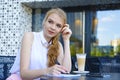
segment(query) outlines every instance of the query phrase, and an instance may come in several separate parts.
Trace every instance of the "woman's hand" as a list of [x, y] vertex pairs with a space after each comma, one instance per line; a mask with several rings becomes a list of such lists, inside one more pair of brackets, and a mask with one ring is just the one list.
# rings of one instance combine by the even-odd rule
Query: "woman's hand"
[[62, 73], [68, 73], [68, 71], [64, 66], [58, 65], [57, 64], [53, 66], [48, 68], [47, 73], [47, 74], [58, 75]]
[[69, 40], [70, 37], [72, 33], [71, 29], [69, 28], [69, 24], [65, 24], [61, 32], [62, 32], [63, 41], [64, 40]]

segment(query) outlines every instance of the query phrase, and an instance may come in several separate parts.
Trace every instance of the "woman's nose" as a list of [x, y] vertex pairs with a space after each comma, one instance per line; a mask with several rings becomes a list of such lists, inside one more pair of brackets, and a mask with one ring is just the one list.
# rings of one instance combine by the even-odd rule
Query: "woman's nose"
[[56, 29], [56, 25], [52, 25], [51, 28], [51, 29], [55, 30]]

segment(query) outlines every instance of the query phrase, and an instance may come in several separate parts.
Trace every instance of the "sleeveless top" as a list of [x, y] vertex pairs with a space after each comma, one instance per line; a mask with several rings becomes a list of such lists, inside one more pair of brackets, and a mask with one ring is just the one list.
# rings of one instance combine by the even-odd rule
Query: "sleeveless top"
[[[48, 48], [47, 48], [51, 43], [51, 41], [48, 45], [48, 43], [45, 39], [43, 35], [43, 31], [40, 32], [36, 33], [38, 32], [33, 32], [34, 36], [34, 37], [31, 50], [30, 64], [29, 69], [33, 70], [38, 69], [48, 68], [47, 67], [47, 56]], [[20, 77], [20, 50], [16, 57], [15, 61], [11, 69], [10, 68], [10, 73], [14, 73], [19, 75]], [[36, 80], [41, 80], [39, 79], [33, 79]]]

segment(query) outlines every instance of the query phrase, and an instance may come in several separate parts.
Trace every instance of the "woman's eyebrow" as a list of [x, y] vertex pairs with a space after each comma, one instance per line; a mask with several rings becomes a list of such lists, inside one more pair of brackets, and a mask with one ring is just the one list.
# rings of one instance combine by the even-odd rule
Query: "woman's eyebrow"
[[47, 19], [52, 21], [54, 21], [50, 18]]
[[[53, 21], [55, 21], [53, 19], [49, 18], [47, 19]], [[56, 24], [62, 26], [64, 26], [62, 24], [58, 23]]]

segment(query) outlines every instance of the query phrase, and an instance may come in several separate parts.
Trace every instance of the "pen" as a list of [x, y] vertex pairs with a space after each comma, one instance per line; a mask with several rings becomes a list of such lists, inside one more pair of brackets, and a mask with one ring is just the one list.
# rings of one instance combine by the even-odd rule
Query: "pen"
[[[57, 60], [55, 63], [59, 65], [60, 65], [60, 64]], [[61, 74], [70, 74], [67, 72], [65, 73], [61, 72]]]
[[60, 64], [60, 63], [56, 60], [55, 64], [61, 65]]

